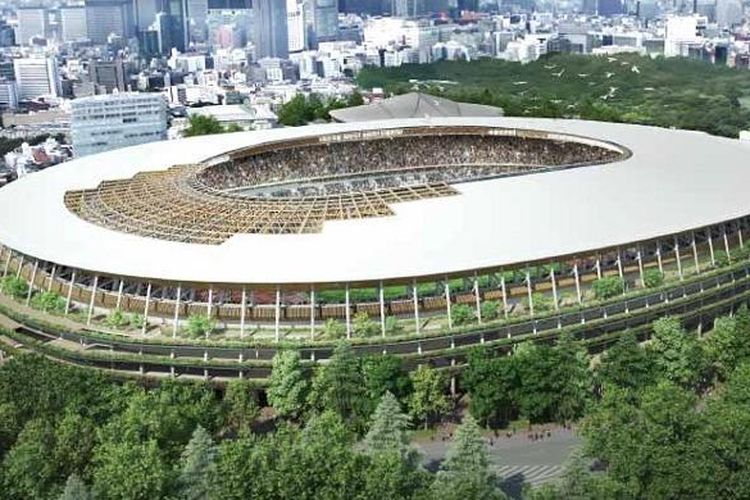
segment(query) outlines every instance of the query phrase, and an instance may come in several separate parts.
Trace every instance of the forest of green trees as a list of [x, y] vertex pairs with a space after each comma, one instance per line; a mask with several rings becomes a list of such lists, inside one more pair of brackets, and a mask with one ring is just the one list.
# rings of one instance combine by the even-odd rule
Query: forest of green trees
[[527, 65], [492, 59], [469, 61], [443, 61], [431, 64], [407, 65], [395, 68], [365, 68], [358, 74], [358, 84], [363, 90], [381, 86], [393, 94], [417, 90], [447, 97], [455, 100], [499, 106], [510, 116], [581, 118], [585, 119], [634, 123], [705, 131], [712, 134], [735, 137], [750, 125], [750, 79], [745, 71], [689, 59], [640, 57], [635, 55], [599, 56], [549, 55]]
[[[347, 343], [338, 344], [330, 361], [313, 370], [305, 367], [296, 351], [284, 351], [275, 357], [273, 377], [262, 393], [248, 380], [234, 380], [222, 391], [203, 382], [165, 380], [149, 386], [134, 382], [119, 382], [91, 370], [55, 364], [36, 355], [17, 354], [0, 367], [0, 490], [4, 499], [134, 499], [363, 498], [476, 499], [504, 498], [502, 488], [490, 467], [481, 429], [502, 428], [512, 422], [575, 422], [586, 443], [583, 452], [575, 455], [560, 482], [524, 492], [527, 499], [610, 498], [744, 498], [750, 496], [750, 349], [750, 315], [744, 306], [735, 316], [720, 318], [708, 336], [685, 331], [675, 318], [663, 318], [654, 324], [652, 338], [644, 345], [627, 333], [604, 354], [592, 358], [580, 342], [564, 336], [553, 345], [525, 343], [510, 357], [480, 346], [473, 351], [459, 384], [465, 397], [457, 402], [448, 397], [446, 374], [425, 366], [408, 375], [399, 358], [388, 355], [358, 358]], [[420, 428], [433, 426], [448, 418], [462, 422], [437, 473], [425, 470], [410, 437]], [[468, 412], [459, 410], [468, 400]]]

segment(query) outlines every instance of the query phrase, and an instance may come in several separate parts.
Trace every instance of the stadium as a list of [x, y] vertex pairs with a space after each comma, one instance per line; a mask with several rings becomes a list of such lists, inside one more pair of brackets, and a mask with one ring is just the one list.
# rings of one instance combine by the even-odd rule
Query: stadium
[[[15, 342], [73, 362], [126, 371], [212, 376], [267, 376], [268, 361], [279, 348], [299, 348], [310, 362], [327, 358], [336, 339], [349, 337], [360, 354], [396, 353], [414, 364], [429, 362], [448, 369], [460, 365], [467, 349], [476, 344], [493, 344], [505, 351], [521, 340], [547, 341], [564, 332], [592, 341], [592, 350], [627, 328], [647, 337], [650, 321], [662, 314], [678, 315], [691, 327], [709, 328], [713, 319], [747, 301], [749, 268], [743, 238], [750, 234], [749, 146], [739, 141], [692, 132], [613, 123], [500, 117], [389, 120], [331, 124], [209, 136], [148, 144], [78, 159], [17, 181], [0, 190], [0, 270], [5, 281], [12, 276], [29, 284], [22, 294], [1, 298], [0, 311]], [[208, 338], [186, 338], [185, 327], [196, 316], [210, 318], [218, 327]], [[34, 310], [34, 298], [46, 293], [60, 298], [59, 312]], [[128, 327], [116, 328], [106, 320], [116, 311], [139, 318]]]

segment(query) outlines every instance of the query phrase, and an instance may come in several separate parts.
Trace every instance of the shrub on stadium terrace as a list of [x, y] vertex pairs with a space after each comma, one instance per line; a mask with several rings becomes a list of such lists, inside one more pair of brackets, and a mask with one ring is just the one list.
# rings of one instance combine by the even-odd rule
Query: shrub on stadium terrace
[[129, 324], [133, 327], [137, 329], [143, 329], [146, 325], [146, 320], [143, 315], [136, 313], [130, 314]]
[[352, 327], [354, 335], [358, 337], [370, 337], [376, 335], [379, 331], [379, 325], [372, 320], [366, 312], [362, 311], [355, 314]]
[[47, 313], [53, 312], [58, 313], [64, 312], [65, 308], [65, 299], [55, 292], [49, 291], [35, 294], [32, 298], [31, 305], [35, 308]]
[[344, 325], [340, 322], [333, 318], [330, 318], [326, 320], [324, 327], [324, 333], [327, 338], [332, 339], [336, 339], [341, 338], [346, 334], [346, 329]]
[[716, 251], [714, 254], [715, 267], [720, 268], [725, 267], [730, 264], [730, 260], [728, 254], [723, 251]]
[[474, 312], [471, 307], [465, 304], [455, 304], [451, 309], [451, 318], [453, 326], [460, 326], [469, 324], [475, 320], [475, 316]]
[[746, 245], [742, 247], [734, 250], [733, 251], [733, 257], [737, 260], [744, 260], [750, 258], [750, 245]]
[[22, 278], [10, 275], [3, 278], [0, 287], [5, 294], [18, 299], [25, 298], [29, 291], [28, 285]]
[[499, 303], [496, 301], [490, 300], [482, 302], [480, 308], [482, 319], [489, 321], [493, 320], [497, 318], [500, 310]]
[[122, 328], [128, 325], [128, 319], [119, 309], [115, 309], [108, 314], [104, 321], [106, 325], [111, 328]]
[[614, 297], [623, 293], [624, 291], [624, 281], [621, 277], [613, 276], [600, 278], [594, 281], [592, 286], [596, 299], [606, 299]]
[[399, 323], [397, 318], [394, 316], [387, 316], [385, 319], [385, 331], [386, 335], [397, 335], [403, 332], [403, 326]]
[[650, 269], [644, 272], [644, 284], [646, 288], [655, 288], [661, 286], [664, 282], [664, 276], [662, 272], [657, 269]]
[[211, 318], [202, 314], [193, 314], [189, 316], [187, 323], [186, 330], [189, 336], [193, 338], [198, 338], [203, 336], [207, 337], [216, 331], [216, 322]]
[[[531, 298], [533, 305], [533, 309], [534, 313], [543, 313], [551, 311], [553, 308], [553, 303], [552, 298], [542, 293], [536, 292], [532, 294]], [[528, 299], [525, 299], [523, 302], [525, 308], [530, 310], [530, 305]]]

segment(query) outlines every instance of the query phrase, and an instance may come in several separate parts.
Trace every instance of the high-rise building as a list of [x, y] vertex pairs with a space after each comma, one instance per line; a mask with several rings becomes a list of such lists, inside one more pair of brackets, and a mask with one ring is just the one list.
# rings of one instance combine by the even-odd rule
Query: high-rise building
[[15, 30], [6, 21], [0, 20], [0, 47], [9, 47], [15, 45]]
[[331, 41], [337, 39], [338, 29], [338, 5], [336, 0], [309, 0], [304, 4], [305, 12], [304, 16], [307, 29], [307, 35], [310, 46], [317, 47], [318, 42]]
[[72, 101], [71, 134], [74, 152], [77, 157], [93, 154], [118, 148], [167, 139], [167, 110], [165, 98], [160, 94], [132, 93], [118, 93], [114, 94], [86, 97]]
[[86, 9], [82, 6], [68, 6], [60, 8], [61, 38], [63, 42], [69, 42], [76, 41], [87, 38]]
[[339, 0], [338, 8], [340, 12], [348, 13], [372, 15], [372, 16], [384, 14], [386, 12], [390, 12], [390, 2], [393, 0]]
[[17, 84], [15, 81], [2, 79], [0, 82], [0, 109], [5, 110], [15, 110], [18, 106], [18, 95]]
[[49, 23], [48, 12], [45, 8], [37, 7], [22, 7], [17, 10], [18, 25], [16, 37], [16, 42], [20, 45], [28, 45], [32, 37], [48, 38], [49, 34]]
[[156, 27], [159, 32], [160, 42], [160, 52], [167, 54], [174, 48], [181, 52], [185, 52], [189, 44], [189, 35], [187, 5], [187, 0], [163, 0], [160, 11], [156, 16]]
[[189, 39], [201, 42], [206, 41], [207, 31], [208, 0], [187, 0], [188, 27], [189, 35]]
[[105, 44], [110, 34], [113, 34], [124, 37], [130, 37], [134, 32], [134, 24], [132, 8], [132, 4], [130, 0], [86, 0], [85, 6], [86, 10], [86, 19], [88, 35], [92, 42], [100, 44]]
[[597, 11], [598, 15], [608, 17], [623, 14], [624, 10], [623, 4], [621, 0], [598, 0], [597, 5]]
[[155, 22], [156, 14], [160, 9], [157, 5], [157, 0], [133, 0], [134, 19], [135, 29], [138, 31], [142, 31], [148, 29]]
[[721, 27], [730, 27], [741, 23], [743, 18], [743, 3], [739, 0], [716, 0], [716, 18], [717, 24]]
[[293, 53], [302, 51], [308, 47], [307, 40], [303, 6], [296, 0], [287, 0], [287, 22], [289, 51]]
[[18, 96], [20, 100], [29, 99], [34, 99], [41, 96], [60, 96], [60, 82], [57, 67], [57, 60], [53, 57], [39, 57], [37, 58], [24, 58], [14, 59], [14, 71], [18, 89]]
[[92, 61], [89, 66], [89, 76], [94, 83], [104, 88], [107, 93], [111, 93], [116, 90], [123, 91], [126, 89], [126, 76], [124, 64], [121, 59], [116, 59], [112, 61]]
[[474, 12], [478, 11], [479, 5], [479, 0], [458, 0], [457, 5], [458, 10], [463, 11], [470, 11]]
[[289, 44], [287, 28], [287, 19], [286, 2], [283, 0], [257, 0], [253, 3], [254, 17], [255, 21], [254, 28], [254, 33], [256, 49], [257, 58], [272, 57], [287, 59], [289, 51]]

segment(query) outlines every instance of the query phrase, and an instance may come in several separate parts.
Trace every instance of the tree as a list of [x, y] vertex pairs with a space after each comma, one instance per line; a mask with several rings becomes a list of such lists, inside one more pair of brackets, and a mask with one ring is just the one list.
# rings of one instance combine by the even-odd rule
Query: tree
[[410, 414], [415, 420], [424, 424], [425, 428], [444, 414], [450, 410], [450, 402], [448, 398], [445, 394], [445, 381], [441, 374], [433, 369], [426, 365], [421, 365], [411, 375], [413, 390], [408, 403]]
[[35, 308], [47, 313], [60, 313], [64, 312], [65, 306], [65, 299], [55, 292], [42, 292], [40, 293], [36, 293], [32, 298], [31, 305]]
[[477, 347], [469, 353], [467, 366], [463, 374], [463, 383], [470, 396], [470, 403], [469, 408], [473, 417], [483, 425], [492, 426], [501, 426], [509, 420], [513, 407], [513, 390], [518, 381], [515, 365], [510, 357], [504, 356], [493, 356], [490, 350], [484, 347]]
[[186, 329], [190, 337], [197, 338], [205, 336], [207, 339], [216, 329], [216, 322], [211, 318], [203, 314], [191, 314], [188, 319]]
[[328, 318], [324, 325], [324, 333], [327, 338], [332, 339], [339, 339], [343, 337], [346, 332], [344, 325], [340, 322], [333, 318]]
[[620, 337], [617, 342], [603, 353], [596, 374], [601, 384], [609, 384], [628, 389], [640, 389], [655, 382], [656, 377], [654, 366], [653, 351], [642, 348], [638, 343], [636, 336], [631, 332], [625, 332]]
[[356, 313], [353, 320], [353, 332], [355, 336], [365, 338], [373, 336], [379, 333], [380, 329], [379, 325], [370, 319], [367, 312], [362, 311]]
[[452, 448], [447, 453], [446, 458], [437, 474], [432, 489], [432, 498], [444, 500], [487, 499], [498, 499], [505, 497], [495, 486], [495, 478], [489, 469], [489, 461], [485, 444], [479, 426], [469, 414], [456, 430]]
[[649, 269], [644, 272], [643, 278], [644, 284], [646, 288], [656, 288], [660, 286], [664, 283], [664, 274], [660, 270], [656, 269]]
[[366, 446], [369, 454], [374, 455], [381, 452], [396, 451], [403, 457], [412, 452], [409, 442], [408, 429], [409, 417], [402, 412], [398, 401], [392, 393], [386, 391], [377, 407], [371, 419], [370, 429], [365, 438]]
[[4, 277], [0, 283], [0, 289], [6, 294], [17, 299], [22, 299], [27, 296], [29, 288], [25, 280], [14, 275], [9, 275]]
[[592, 286], [596, 299], [605, 300], [620, 295], [624, 293], [624, 281], [622, 278], [615, 276], [610, 276], [608, 277], [603, 277], [598, 279], [593, 282]]
[[63, 491], [58, 500], [93, 500], [93, 497], [87, 486], [78, 474], [73, 473], [68, 478]]
[[698, 383], [703, 375], [704, 361], [697, 336], [693, 333], [686, 332], [682, 327], [678, 319], [673, 317], [664, 317], [655, 321], [653, 325], [653, 338], [649, 348], [654, 351], [656, 364], [667, 379], [684, 386], [692, 386]]
[[555, 500], [559, 499], [574, 500], [582, 500], [612, 498], [628, 498], [627, 489], [622, 485], [605, 474], [593, 474], [590, 468], [591, 460], [578, 450], [573, 452], [567, 463], [560, 481], [555, 482], [532, 489], [523, 496], [531, 500]]
[[58, 465], [53, 459], [50, 452], [54, 447], [54, 428], [51, 423], [42, 419], [35, 419], [27, 422], [14, 445], [4, 458], [2, 465], [4, 483], [2, 489], [5, 498], [12, 499], [47, 498], [53, 488], [58, 477]]
[[84, 474], [91, 459], [96, 441], [96, 425], [91, 419], [69, 410], [57, 424], [55, 431], [55, 442], [52, 454], [53, 459], [60, 469], [62, 477], [74, 474]]
[[269, 402], [280, 417], [298, 419], [305, 409], [305, 404], [309, 390], [309, 382], [300, 363], [299, 351], [295, 350], [278, 351], [274, 357], [272, 370], [267, 394]]
[[492, 320], [497, 319], [499, 310], [499, 302], [490, 300], [481, 303], [480, 309], [483, 320], [488, 321]]
[[205, 135], [218, 134], [223, 133], [227, 131], [218, 121], [217, 119], [211, 116], [206, 116], [197, 114], [189, 117], [188, 122], [188, 126], [183, 133], [184, 137], [189, 137]]
[[215, 471], [217, 448], [211, 437], [202, 426], [197, 426], [182, 455], [181, 464], [181, 469], [178, 481], [182, 498], [189, 500], [200, 500], [212, 498], [210, 480]]
[[337, 344], [329, 361], [324, 365], [319, 366], [315, 374], [309, 400], [309, 404], [320, 411], [330, 410], [337, 414], [346, 422], [352, 423], [356, 426], [362, 424], [362, 418], [366, 416], [368, 406], [366, 397], [364, 379], [360, 367], [359, 361], [355, 356], [350, 344], [343, 341]]
[[259, 406], [256, 397], [255, 389], [250, 381], [243, 379], [234, 379], [227, 384], [223, 402], [223, 408], [225, 425], [236, 433], [240, 433], [249, 432], [253, 423], [258, 416], [260, 412]]
[[385, 393], [389, 392], [395, 396], [398, 400], [403, 400], [411, 393], [411, 381], [408, 373], [405, 369], [401, 358], [394, 355], [387, 354], [383, 355], [368, 356], [362, 359], [362, 368], [367, 395], [373, 408], [378, 404]]
[[170, 477], [169, 468], [163, 460], [157, 440], [151, 439], [143, 442], [106, 442], [97, 447], [94, 458], [93, 487], [95, 494], [104, 498], [128, 500], [148, 500], [162, 497], [166, 492]]

